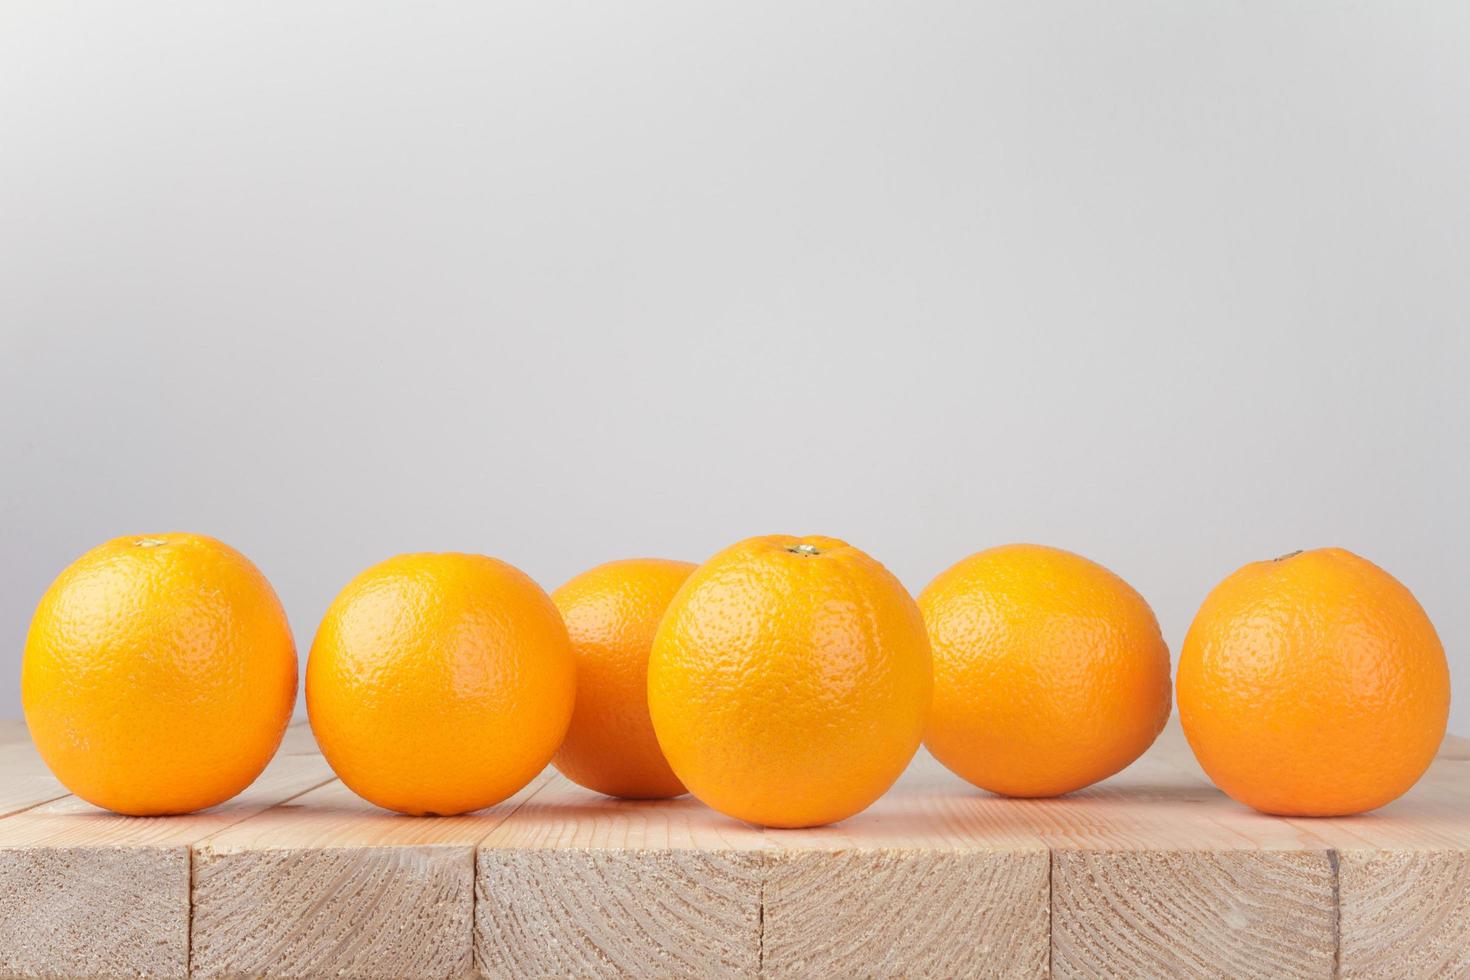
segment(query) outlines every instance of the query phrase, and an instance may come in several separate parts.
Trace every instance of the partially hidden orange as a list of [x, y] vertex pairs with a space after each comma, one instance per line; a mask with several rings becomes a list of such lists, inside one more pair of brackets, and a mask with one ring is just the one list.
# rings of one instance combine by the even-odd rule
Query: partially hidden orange
[[1350, 815], [1383, 806], [1408, 790], [1428, 768], [1445, 734], [1450, 699], [1449, 676], [1444, 649], [1430, 620], [1411, 592], [1386, 571], [1345, 549], [1324, 548], [1248, 564], [1221, 582], [1205, 599], [1186, 636], [1179, 665], [1178, 694], [1182, 727], [1198, 761], [1215, 784], [1232, 798], [1266, 813], [1302, 816]]
[[201, 535], [172, 533], [116, 538], [88, 552], [61, 573], [45, 593], [31, 622], [23, 657], [22, 692], [27, 723], [38, 752], [60, 781], [81, 799], [126, 815], [182, 814], [218, 804], [236, 795], [258, 776], [278, 748], [293, 709], [297, 686], [297, 658], [285, 612], [269, 582], [243, 554], [217, 540]]
[[579, 574], [551, 594], [566, 623], [577, 665], [577, 696], [569, 729], [553, 761], [558, 770], [579, 785], [608, 795], [634, 799], [674, 798], [687, 792], [664, 758], [652, 726], [648, 708], [648, 660], [655, 632], [670, 601], [696, 566], [686, 562], [652, 558], [611, 561]]
[[328, 607], [307, 660], [306, 697], [312, 730], [328, 763], [349, 788], [378, 806], [413, 815], [464, 813], [499, 803], [526, 785], [550, 760], [567, 729], [575, 694], [575, 667], [566, 630], [554, 603], [530, 577], [504, 562], [477, 554], [405, 554], [374, 565], [354, 578]]
[[1170, 656], [1152, 609], [1132, 587], [1105, 567], [1068, 551], [1036, 545], [1016, 544], [987, 549], [964, 559], [934, 578], [918, 598], [933, 646], [935, 693], [925, 744], [941, 763], [978, 787], [1012, 797], [1047, 797], [1074, 791], [1122, 770], [1152, 745], [1170, 714]]
[[777, 536], [749, 538], [724, 550], [699, 567], [672, 600], [655, 637], [649, 663], [649, 708], [657, 738], [673, 771], [696, 797], [726, 815], [772, 827], [805, 827], [839, 821], [866, 808], [897, 779], [919, 746], [931, 693], [929, 646], [919, 611], [901, 583], [874, 558], [836, 538]]

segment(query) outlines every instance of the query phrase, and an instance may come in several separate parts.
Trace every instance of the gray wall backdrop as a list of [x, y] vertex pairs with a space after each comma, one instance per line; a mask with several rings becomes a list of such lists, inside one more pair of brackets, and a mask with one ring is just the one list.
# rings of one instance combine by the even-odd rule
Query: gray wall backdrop
[[253, 556], [283, 595], [304, 654], [326, 603], [360, 567], [402, 550], [471, 549], [513, 561], [550, 588], [591, 563], [644, 553], [698, 559], [743, 535], [776, 531], [834, 533], [870, 550], [914, 588], [969, 551], [1019, 538], [1069, 547], [1113, 567], [1152, 601], [1175, 651], [1201, 597], [1242, 562], [1332, 543], [1371, 557], [1411, 586], [1441, 629], [1460, 693], [1451, 727], [1470, 733], [1470, 479], [1466, 459], [1470, 395], [1470, 7], [1462, 3], [1111, 2], [729, 3], [58, 3], [0, 0], [0, 715], [17, 714], [20, 649], [33, 604], [56, 572], [90, 546], [118, 534], [180, 529], [214, 533]]

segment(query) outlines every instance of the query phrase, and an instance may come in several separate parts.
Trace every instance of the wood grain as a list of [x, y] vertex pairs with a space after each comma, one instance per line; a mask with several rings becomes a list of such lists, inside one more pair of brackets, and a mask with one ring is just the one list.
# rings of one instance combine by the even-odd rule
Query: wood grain
[[672, 801], [633, 803], [602, 797], [558, 777], [481, 842], [476, 868], [475, 964], [486, 976], [677, 976], [728, 977], [756, 975], [760, 968], [761, 882], [765, 843], [759, 829], [720, 817], [688, 797]]
[[1334, 958], [1332, 868], [1325, 854], [1304, 852], [1145, 850], [1101, 851], [1058, 852], [1053, 867], [1054, 931], [1051, 973], [1057, 977], [1118, 976], [1212, 977], [1332, 977]]
[[478, 813], [446, 818], [407, 817], [376, 808], [336, 781], [198, 842], [194, 850], [193, 973], [207, 977], [459, 977], [471, 971], [475, 848], [480, 840], [534, 793], [544, 783], [544, 776], [501, 805]]
[[1294, 821], [1328, 844], [1336, 857], [1339, 879], [1340, 968], [1342, 977], [1426, 977], [1470, 976], [1470, 762], [1437, 759], [1420, 783], [1403, 798], [1377, 811], [1349, 818]]
[[1341, 977], [1470, 977], [1470, 850], [1426, 851], [1344, 851], [1339, 858], [1341, 898]]
[[319, 755], [320, 751], [307, 720], [294, 721], [287, 729], [277, 751], [277, 755]]
[[0, 746], [22, 743], [29, 744], [30, 740], [25, 720], [18, 718], [2, 718], [0, 722]]
[[68, 796], [67, 790], [48, 770], [33, 746], [27, 741], [14, 741], [0, 744], [0, 817], [27, 809]]
[[[1237, 808], [1254, 819], [1289, 825], [1327, 850], [1334, 866], [1337, 898], [1337, 967], [1341, 977], [1411, 977], [1470, 976], [1470, 811], [1470, 760], [1470, 741], [1448, 735], [1428, 772], [1404, 797], [1378, 810], [1347, 818], [1269, 818]], [[1188, 780], [1207, 780], [1180, 734], [1174, 731], [1150, 755], [1151, 760], [1168, 762]]]
[[1470, 761], [1470, 739], [1447, 734], [1438, 753], [1439, 759]]
[[1201, 780], [1190, 778], [1157, 757], [1146, 757], [1122, 774], [1072, 796], [1052, 800], [1012, 801], [1052, 848], [1052, 919], [1051, 968], [1053, 976], [1234, 976], [1331, 977], [1334, 969], [1336, 940], [1333, 857], [1321, 842], [1286, 822], [1259, 815], [1235, 804]]
[[891, 791], [865, 812], [829, 827], [800, 830], [767, 830], [771, 853], [764, 889], [763, 974], [773, 977], [861, 975], [874, 977], [941, 976], [1030, 977], [1044, 974], [1049, 945], [1048, 850], [1038, 836], [1008, 819], [1005, 802], [968, 786], [922, 751]]
[[178, 977], [187, 975], [190, 913], [190, 843], [320, 784], [331, 776], [318, 756], [278, 757], [252, 786], [232, 802], [194, 815], [152, 818], [124, 817], [97, 809], [72, 796], [0, 819], [0, 975], [97, 977], [127, 975]]
[[893, 790], [865, 813], [831, 827], [797, 831], [764, 830], [721, 817], [691, 799], [637, 804], [603, 798], [549, 772], [501, 808], [459, 818], [406, 818], [375, 809], [333, 780], [304, 725], [290, 728], [276, 761], [245, 795], [215, 810], [179, 818], [126, 818], [99, 811], [63, 793], [14, 725], [0, 728], [0, 976], [234, 976], [323, 977], [592, 976], [1155, 976], [1416, 977], [1470, 976], [1470, 747], [1449, 737], [1423, 780], [1404, 798], [1373, 813], [1338, 820], [1265, 817], [1229, 800], [1207, 783], [1176, 725], [1130, 770], [1082, 792], [1054, 800], [1006, 800], [975, 790], [922, 754]]

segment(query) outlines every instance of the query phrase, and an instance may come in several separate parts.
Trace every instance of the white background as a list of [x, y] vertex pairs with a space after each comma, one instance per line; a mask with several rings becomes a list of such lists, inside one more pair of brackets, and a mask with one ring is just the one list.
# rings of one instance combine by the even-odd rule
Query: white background
[[1242, 563], [1308, 546], [1341, 545], [1377, 561], [1413, 588], [1442, 632], [1459, 690], [1451, 727], [1470, 732], [1470, 470], [1466, 461], [1470, 394], [1470, 7], [1462, 3], [1161, 2], [807, 3], [71, 3], [2, 1], [0, 41], [0, 715], [17, 714], [20, 652], [32, 607], [52, 576], [87, 548], [115, 535], [181, 529], [215, 534], [252, 556], [282, 593], [304, 655], [325, 604], [363, 566], [401, 550], [479, 550], [518, 564], [549, 587], [604, 559], [646, 554], [698, 559], [753, 532], [822, 532], [847, 538], [887, 562], [914, 590], [965, 553], [1010, 540], [1049, 542], [1103, 561], [1152, 601], [1174, 651], [1207, 589]]

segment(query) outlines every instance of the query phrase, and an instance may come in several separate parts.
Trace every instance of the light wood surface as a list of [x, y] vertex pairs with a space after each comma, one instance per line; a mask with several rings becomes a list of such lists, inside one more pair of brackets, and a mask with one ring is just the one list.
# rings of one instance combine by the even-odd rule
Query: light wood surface
[[423, 977], [500, 976], [1059, 976], [1470, 977], [1470, 742], [1448, 738], [1429, 774], [1405, 798], [1372, 814], [1333, 820], [1273, 819], [1234, 804], [1208, 784], [1174, 725], [1134, 767], [1085, 791], [1055, 800], [1005, 800], [974, 790], [922, 754], [890, 792], [865, 813], [829, 828], [769, 831], [724, 818], [690, 798], [656, 803], [617, 802], [579, 788], [550, 770], [498, 808], [457, 818], [407, 818], [371, 807], [333, 779], [304, 725], [293, 726], [268, 771], [242, 797], [200, 815], [142, 819], [107, 814], [64, 794], [17, 726], [0, 724], [0, 976]]
[[1052, 973], [1057, 976], [1331, 976], [1336, 946], [1332, 859], [1324, 846], [1285, 822], [1255, 814], [1224, 798], [1206, 783], [1178, 772], [1166, 759], [1147, 756], [1121, 775], [1064, 799], [1027, 801], [1020, 804], [1052, 850]]
[[0, 816], [18, 812], [67, 796], [67, 791], [51, 774], [32, 745], [27, 742], [0, 743]]
[[146, 818], [118, 816], [98, 809], [71, 795], [0, 818], [0, 976], [184, 976], [188, 973], [191, 912], [191, 846], [204, 838], [328, 781], [332, 775], [318, 755], [278, 755], [251, 787], [227, 804], [188, 816]]
[[19, 718], [0, 718], [0, 745], [4, 745], [19, 742], [29, 742], [29, 738], [24, 720]]
[[430, 819], [401, 816], [371, 806], [337, 780], [195, 842], [192, 969], [199, 976], [462, 976], [471, 970], [475, 845], [545, 783], [544, 775], [506, 803], [472, 815]]
[[[1287, 825], [1325, 850], [1334, 866], [1338, 940], [1335, 964], [1341, 977], [1470, 976], [1470, 740], [1448, 736], [1426, 775], [1405, 797], [1377, 811], [1348, 818], [1275, 819], [1246, 812], [1253, 822]], [[1188, 778], [1207, 785], [1207, 780], [1181, 737], [1173, 728], [1149, 758], [1166, 760]]]
[[867, 811], [834, 826], [804, 830], [767, 830], [773, 851], [765, 886], [765, 965], [771, 976], [1035, 976], [1047, 966], [1049, 934], [1049, 858], [1047, 846], [1035, 829], [1015, 820], [1010, 802], [978, 793], [922, 752], [897, 784]]
[[752, 976], [760, 971], [761, 887], [765, 842], [759, 829], [720, 817], [690, 798], [653, 802], [616, 801], [591, 792], [557, 776], [482, 841], [478, 850], [475, 956], [477, 967], [488, 976]]
[[1337, 865], [1341, 942], [1339, 954], [1343, 977], [1470, 977], [1470, 760], [1438, 759], [1416, 788], [1399, 801], [1379, 811], [1351, 818], [1292, 821], [1332, 847]]

